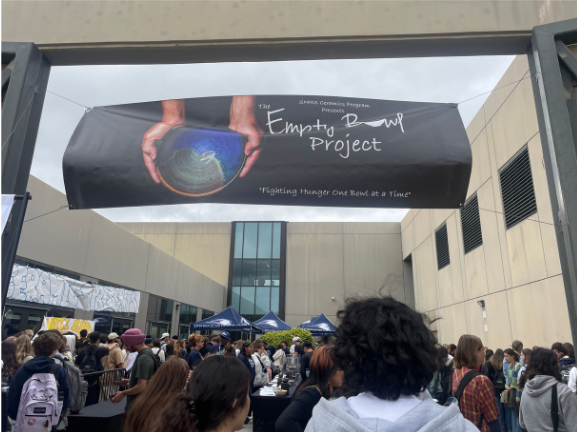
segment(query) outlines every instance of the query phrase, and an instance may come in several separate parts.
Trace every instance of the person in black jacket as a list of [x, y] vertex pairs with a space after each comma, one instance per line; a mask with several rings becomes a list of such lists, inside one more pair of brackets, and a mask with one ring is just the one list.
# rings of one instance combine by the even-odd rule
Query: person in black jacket
[[[249, 396], [252, 405], [252, 401], [253, 385], [255, 377], [255, 366], [254, 361], [251, 355], [254, 353], [254, 349], [251, 343], [246, 343], [246, 342], [242, 344], [241, 352], [237, 358], [242, 361], [248, 369], [251, 376], [251, 379], [249, 391]], [[246, 425], [249, 421], [248, 416], [245, 421]]]
[[300, 375], [301, 375], [303, 382], [308, 377], [307, 372], [310, 366], [310, 362], [313, 354], [313, 348], [312, 343], [308, 342], [304, 342], [303, 347], [304, 355], [302, 356], [301, 363]]
[[313, 409], [322, 397], [329, 399], [333, 393], [333, 389], [342, 386], [343, 376], [343, 371], [337, 368], [334, 364], [331, 358], [332, 347], [327, 346], [323, 346], [314, 351], [310, 362], [309, 377], [304, 380], [298, 388], [290, 404], [276, 421], [274, 429], [278, 432], [304, 432], [307, 424], [311, 417]]
[[497, 349], [491, 357], [488, 362], [484, 364], [485, 375], [490, 379], [493, 384], [495, 395], [496, 403], [499, 410], [499, 421], [501, 426], [505, 427], [505, 406], [500, 399], [501, 394], [505, 389], [505, 379], [503, 371], [503, 367], [504, 351], [501, 349]]

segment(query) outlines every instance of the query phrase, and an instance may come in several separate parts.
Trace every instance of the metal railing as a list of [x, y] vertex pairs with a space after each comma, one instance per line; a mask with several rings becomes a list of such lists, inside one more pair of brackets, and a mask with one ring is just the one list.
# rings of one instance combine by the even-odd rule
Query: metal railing
[[83, 374], [84, 380], [88, 382], [88, 390], [87, 405], [99, 403], [109, 400], [111, 396], [126, 388], [126, 384], [123, 384], [123, 379], [129, 379], [129, 374], [124, 367], [119, 369], [115, 369]]

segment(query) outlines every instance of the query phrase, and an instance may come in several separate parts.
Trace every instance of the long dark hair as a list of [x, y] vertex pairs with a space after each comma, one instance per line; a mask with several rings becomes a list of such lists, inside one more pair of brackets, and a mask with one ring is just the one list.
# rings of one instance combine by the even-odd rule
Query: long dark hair
[[314, 351], [310, 362], [308, 378], [301, 383], [295, 393], [295, 397], [299, 395], [305, 388], [312, 386], [316, 386], [320, 391], [322, 397], [329, 399], [332, 394], [332, 388], [329, 384], [330, 380], [338, 369], [331, 358], [332, 346], [323, 346], [318, 348]]
[[530, 359], [529, 364], [518, 381], [518, 385], [522, 388], [525, 388], [526, 382], [538, 375], [552, 376], [558, 381], [562, 381], [557, 355], [551, 350], [543, 348], [538, 348], [532, 352]]
[[170, 356], [175, 356], [176, 354], [175, 349], [173, 344], [170, 343], [166, 345], [166, 348], [165, 353], [167, 358]]
[[246, 348], [250, 346], [253, 343], [244, 342], [242, 345], [241, 350], [241, 354], [245, 356], [251, 356], [246, 354]]
[[489, 361], [493, 366], [496, 370], [502, 370], [503, 368], [504, 351], [502, 349], [498, 348], [491, 357]]
[[17, 354], [17, 338], [9, 337], [1, 343], [1, 358], [3, 362], [3, 371], [10, 375], [14, 375], [21, 366]]
[[189, 372], [188, 364], [184, 360], [177, 357], [172, 357], [163, 363], [134, 403], [133, 409], [129, 411], [124, 426], [124, 431], [129, 432], [136, 432], [157, 431], [157, 421], [163, 417], [153, 416], [144, 416], [144, 414], [159, 413], [163, 413], [171, 405], [173, 400], [182, 394], [182, 391], [186, 385]]
[[512, 349], [510, 348], [504, 350], [504, 354], [506, 354], [513, 357], [516, 363], [519, 363], [520, 357], [519, 359], [519, 354]]
[[437, 356], [436, 360], [437, 372], [442, 372], [445, 368], [446, 367], [445, 362], [448, 357], [448, 352], [446, 348], [442, 346], [440, 346], [437, 351]]
[[168, 407], [164, 413], [156, 413], [155, 416], [158, 421], [153, 431], [190, 432], [216, 431], [224, 421], [246, 405], [251, 381], [250, 373], [241, 360], [231, 356], [211, 356], [196, 367], [188, 384], [189, 393], [178, 396]]

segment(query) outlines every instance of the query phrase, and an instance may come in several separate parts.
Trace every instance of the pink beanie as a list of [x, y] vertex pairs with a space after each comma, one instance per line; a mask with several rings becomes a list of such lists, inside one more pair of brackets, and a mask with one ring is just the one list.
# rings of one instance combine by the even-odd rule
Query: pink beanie
[[134, 346], [144, 342], [145, 336], [139, 329], [135, 328], [131, 328], [124, 332], [120, 337], [127, 346]]

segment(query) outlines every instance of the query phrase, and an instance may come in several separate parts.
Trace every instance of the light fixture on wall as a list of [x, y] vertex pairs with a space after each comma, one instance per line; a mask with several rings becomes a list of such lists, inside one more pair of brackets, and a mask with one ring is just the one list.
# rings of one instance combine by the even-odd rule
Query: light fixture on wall
[[480, 300], [478, 301], [477, 302], [477, 303], [480, 307], [485, 308], [485, 302], [484, 300]]
[[335, 297], [330, 298], [333, 300], [331, 301], [335, 301]]

